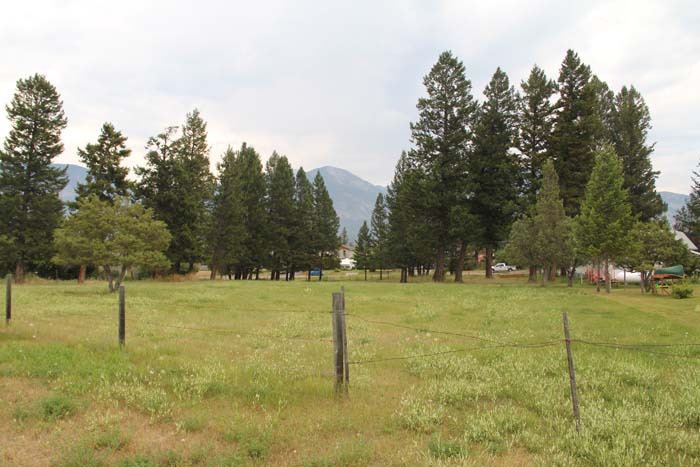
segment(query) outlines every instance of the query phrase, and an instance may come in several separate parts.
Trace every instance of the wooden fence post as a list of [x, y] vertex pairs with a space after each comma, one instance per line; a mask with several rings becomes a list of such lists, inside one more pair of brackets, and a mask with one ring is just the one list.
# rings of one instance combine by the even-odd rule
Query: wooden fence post
[[566, 347], [570, 384], [571, 396], [574, 416], [577, 432], [580, 432], [580, 414], [575, 375], [575, 369], [571, 346], [571, 342], [568, 317], [566, 311], [563, 314], [563, 323]]
[[125, 301], [125, 289], [124, 285], [120, 285], [119, 290], [119, 346], [123, 349], [125, 345], [125, 310], [126, 306]]
[[333, 312], [332, 316], [333, 332], [334, 357], [335, 387], [336, 395], [341, 390], [344, 378], [342, 332], [341, 334], [340, 311], [342, 308], [342, 294], [334, 292], [332, 295], [332, 306]]
[[6, 277], [6, 288], [5, 305], [6, 325], [9, 325], [11, 320], [12, 302], [12, 274], [8, 274]]
[[343, 350], [344, 379], [344, 385], [345, 393], [347, 394], [349, 390], [349, 365], [348, 361], [349, 355], [348, 356], [347, 333], [346, 329], [345, 308], [345, 291], [344, 286], [341, 286], [341, 294], [342, 298], [340, 316], [342, 336]]

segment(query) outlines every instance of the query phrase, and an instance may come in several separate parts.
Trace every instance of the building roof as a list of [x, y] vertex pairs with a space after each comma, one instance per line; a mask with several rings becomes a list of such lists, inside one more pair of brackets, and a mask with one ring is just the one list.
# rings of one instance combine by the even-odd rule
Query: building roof
[[697, 251], [698, 249], [696, 245], [690, 240], [686, 234], [680, 231], [676, 230], [674, 230], [675, 237], [676, 239], [681, 241], [690, 251]]

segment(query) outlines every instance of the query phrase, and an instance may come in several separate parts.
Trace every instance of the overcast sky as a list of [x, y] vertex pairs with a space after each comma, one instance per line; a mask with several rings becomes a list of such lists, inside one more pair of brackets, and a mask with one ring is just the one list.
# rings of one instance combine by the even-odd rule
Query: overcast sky
[[[198, 107], [208, 123], [213, 166], [228, 145], [236, 147], [246, 140], [266, 158], [274, 149], [288, 156], [295, 167], [313, 168], [327, 164], [344, 168], [376, 184], [389, 183], [399, 152], [409, 147], [409, 122], [416, 120], [415, 102], [423, 94], [422, 79], [442, 51], [450, 49], [464, 62], [478, 99], [496, 67], [501, 66], [518, 85], [536, 62], [554, 79], [567, 49], [572, 47], [591, 68], [616, 91], [624, 84], [634, 84], [649, 104], [654, 127], [650, 138], [658, 144], [651, 160], [660, 173], [658, 189], [688, 193], [691, 173], [700, 160], [700, 10], [695, 1], [497, 1], [493, 0], [469, 1], [252, 1], [30, 1], [4, 1], [0, 9], [0, 103], [10, 102], [17, 79], [38, 72], [46, 75], [61, 93], [69, 123], [64, 133], [65, 151], [58, 161], [77, 163], [76, 148], [95, 140], [102, 122], [111, 121], [129, 137], [131, 167], [142, 163], [146, 139], [167, 126], [181, 124], [187, 112]], [[0, 138], [8, 132], [7, 118], [0, 119]]]

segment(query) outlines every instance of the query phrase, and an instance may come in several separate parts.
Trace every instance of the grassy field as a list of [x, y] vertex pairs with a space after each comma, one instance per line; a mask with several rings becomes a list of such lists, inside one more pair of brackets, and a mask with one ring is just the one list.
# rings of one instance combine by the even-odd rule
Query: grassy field
[[[525, 285], [522, 279], [496, 279], [491, 282], [469, 275], [465, 285], [350, 281], [345, 284], [351, 374], [349, 399], [336, 399], [331, 376], [331, 295], [343, 282], [127, 282], [127, 349], [117, 348], [117, 295], [106, 293], [106, 284], [40, 283], [14, 287], [13, 324], [0, 330], [0, 465], [123, 466], [180, 465], [579, 465], [700, 464], [700, 348], [681, 344], [700, 343], [700, 300], [641, 295], [635, 286], [599, 295], [589, 286], [543, 288]], [[577, 435], [572, 419], [565, 349], [562, 340], [561, 311], [568, 311], [573, 339], [620, 344], [614, 348], [574, 342], [583, 429]], [[624, 348], [622, 344], [674, 344], [669, 347]], [[551, 344], [543, 347], [502, 346], [498, 343]]]

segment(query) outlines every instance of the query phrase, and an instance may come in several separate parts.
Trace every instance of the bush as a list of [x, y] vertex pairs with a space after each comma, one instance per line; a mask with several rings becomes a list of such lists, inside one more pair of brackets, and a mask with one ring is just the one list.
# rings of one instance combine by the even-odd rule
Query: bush
[[690, 284], [683, 282], [677, 283], [672, 286], [672, 295], [674, 298], [683, 299], [691, 297], [693, 293], [693, 288]]

